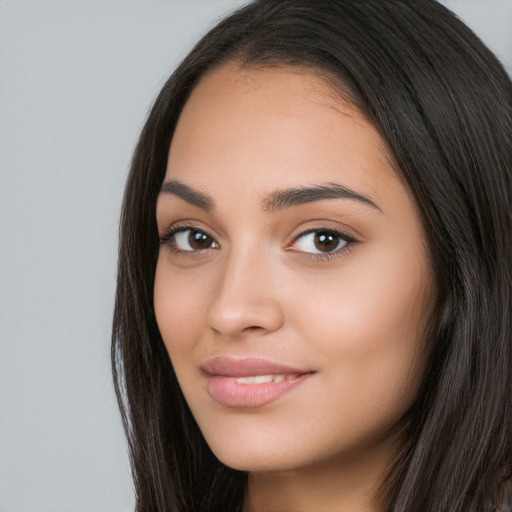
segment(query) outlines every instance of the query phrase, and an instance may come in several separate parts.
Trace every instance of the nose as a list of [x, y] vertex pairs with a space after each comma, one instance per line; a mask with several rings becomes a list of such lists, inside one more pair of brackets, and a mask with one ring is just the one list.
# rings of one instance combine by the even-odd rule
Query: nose
[[243, 254], [231, 254], [226, 260], [214, 295], [207, 314], [207, 320], [210, 328], [227, 338], [234, 339], [245, 336], [260, 336], [277, 330], [283, 325], [284, 319], [281, 299], [277, 289], [278, 285], [275, 266], [265, 258], [246, 250]]

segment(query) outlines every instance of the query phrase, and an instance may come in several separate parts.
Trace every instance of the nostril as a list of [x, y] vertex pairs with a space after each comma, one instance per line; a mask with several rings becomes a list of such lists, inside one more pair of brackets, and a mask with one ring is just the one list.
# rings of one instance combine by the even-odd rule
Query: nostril
[[237, 338], [242, 335], [260, 336], [265, 333], [274, 331], [282, 326], [283, 320], [283, 314], [279, 302], [262, 297], [257, 294], [247, 294], [242, 298], [245, 300], [239, 300], [232, 291], [226, 287], [223, 294], [219, 295], [212, 303], [207, 315], [207, 320], [209, 327], [228, 338]]
[[245, 327], [244, 331], [249, 332], [254, 332], [258, 331], [263, 330], [263, 327], [257, 326], [250, 326], [246, 328]]

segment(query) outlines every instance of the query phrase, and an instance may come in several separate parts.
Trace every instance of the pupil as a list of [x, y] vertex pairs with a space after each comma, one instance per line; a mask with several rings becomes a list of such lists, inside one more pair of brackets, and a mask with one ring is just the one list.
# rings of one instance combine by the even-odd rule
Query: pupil
[[338, 236], [332, 233], [326, 232], [320, 232], [315, 236], [314, 243], [317, 250], [324, 252], [329, 252], [334, 250], [337, 248], [339, 240], [338, 241]]
[[197, 250], [210, 248], [211, 243], [211, 237], [204, 233], [200, 231], [191, 231], [189, 238], [189, 243], [192, 248]]

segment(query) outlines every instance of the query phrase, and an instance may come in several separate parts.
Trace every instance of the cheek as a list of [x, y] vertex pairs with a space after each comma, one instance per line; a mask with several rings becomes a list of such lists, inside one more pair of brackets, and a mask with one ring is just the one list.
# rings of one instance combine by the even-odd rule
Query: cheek
[[345, 349], [357, 352], [372, 350], [391, 345], [416, 345], [423, 329], [430, 293], [430, 277], [421, 251], [411, 251], [411, 254], [403, 253], [397, 258], [396, 250], [377, 248], [362, 255], [355, 254], [351, 264], [340, 268], [336, 273], [328, 274], [303, 281], [302, 290], [295, 290], [294, 297], [308, 297], [306, 306], [310, 313], [307, 318], [321, 337], [338, 340], [336, 345], [341, 342]]
[[156, 320], [165, 344], [171, 358], [179, 357], [191, 351], [193, 347], [192, 343], [200, 329], [204, 324], [204, 304], [206, 293], [199, 277], [185, 272], [170, 272], [164, 262], [159, 259], [155, 275], [154, 292], [154, 303]]
[[[320, 282], [304, 284], [309, 291], [307, 303], [299, 307], [298, 300], [293, 307], [297, 312], [295, 319], [308, 339], [317, 344], [317, 351], [327, 368], [332, 368], [333, 386], [338, 389], [349, 389], [355, 403], [363, 407], [366, 403], [378, 408], [400, 408], [413, 400], [419, 386], [422, 372], [418, 365], [419, 361], [421, 339], [425, 323], [425, 312], [428, 304], [430, 279], [426, 269], [417, 263], [418, 259], [396, 260], [396, 254], [387, 260], [381, 253], [378, 264], [369, 265], [365, 262], [350, 267], [351, 271]], [[301, 296], [300, 292], [296, 291], [295, 296]]]

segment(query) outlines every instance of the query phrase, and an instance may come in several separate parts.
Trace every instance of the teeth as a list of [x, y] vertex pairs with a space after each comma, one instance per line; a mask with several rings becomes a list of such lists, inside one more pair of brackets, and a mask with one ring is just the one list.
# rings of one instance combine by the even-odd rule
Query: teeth
[[233, 380], [240, 384], [265, 384], [273, 382], [277, 383], [281, 382], [287, 378], [295, 378], [298, 376], [294, 375], [261, 375], [244, 377], [234, 378]]

